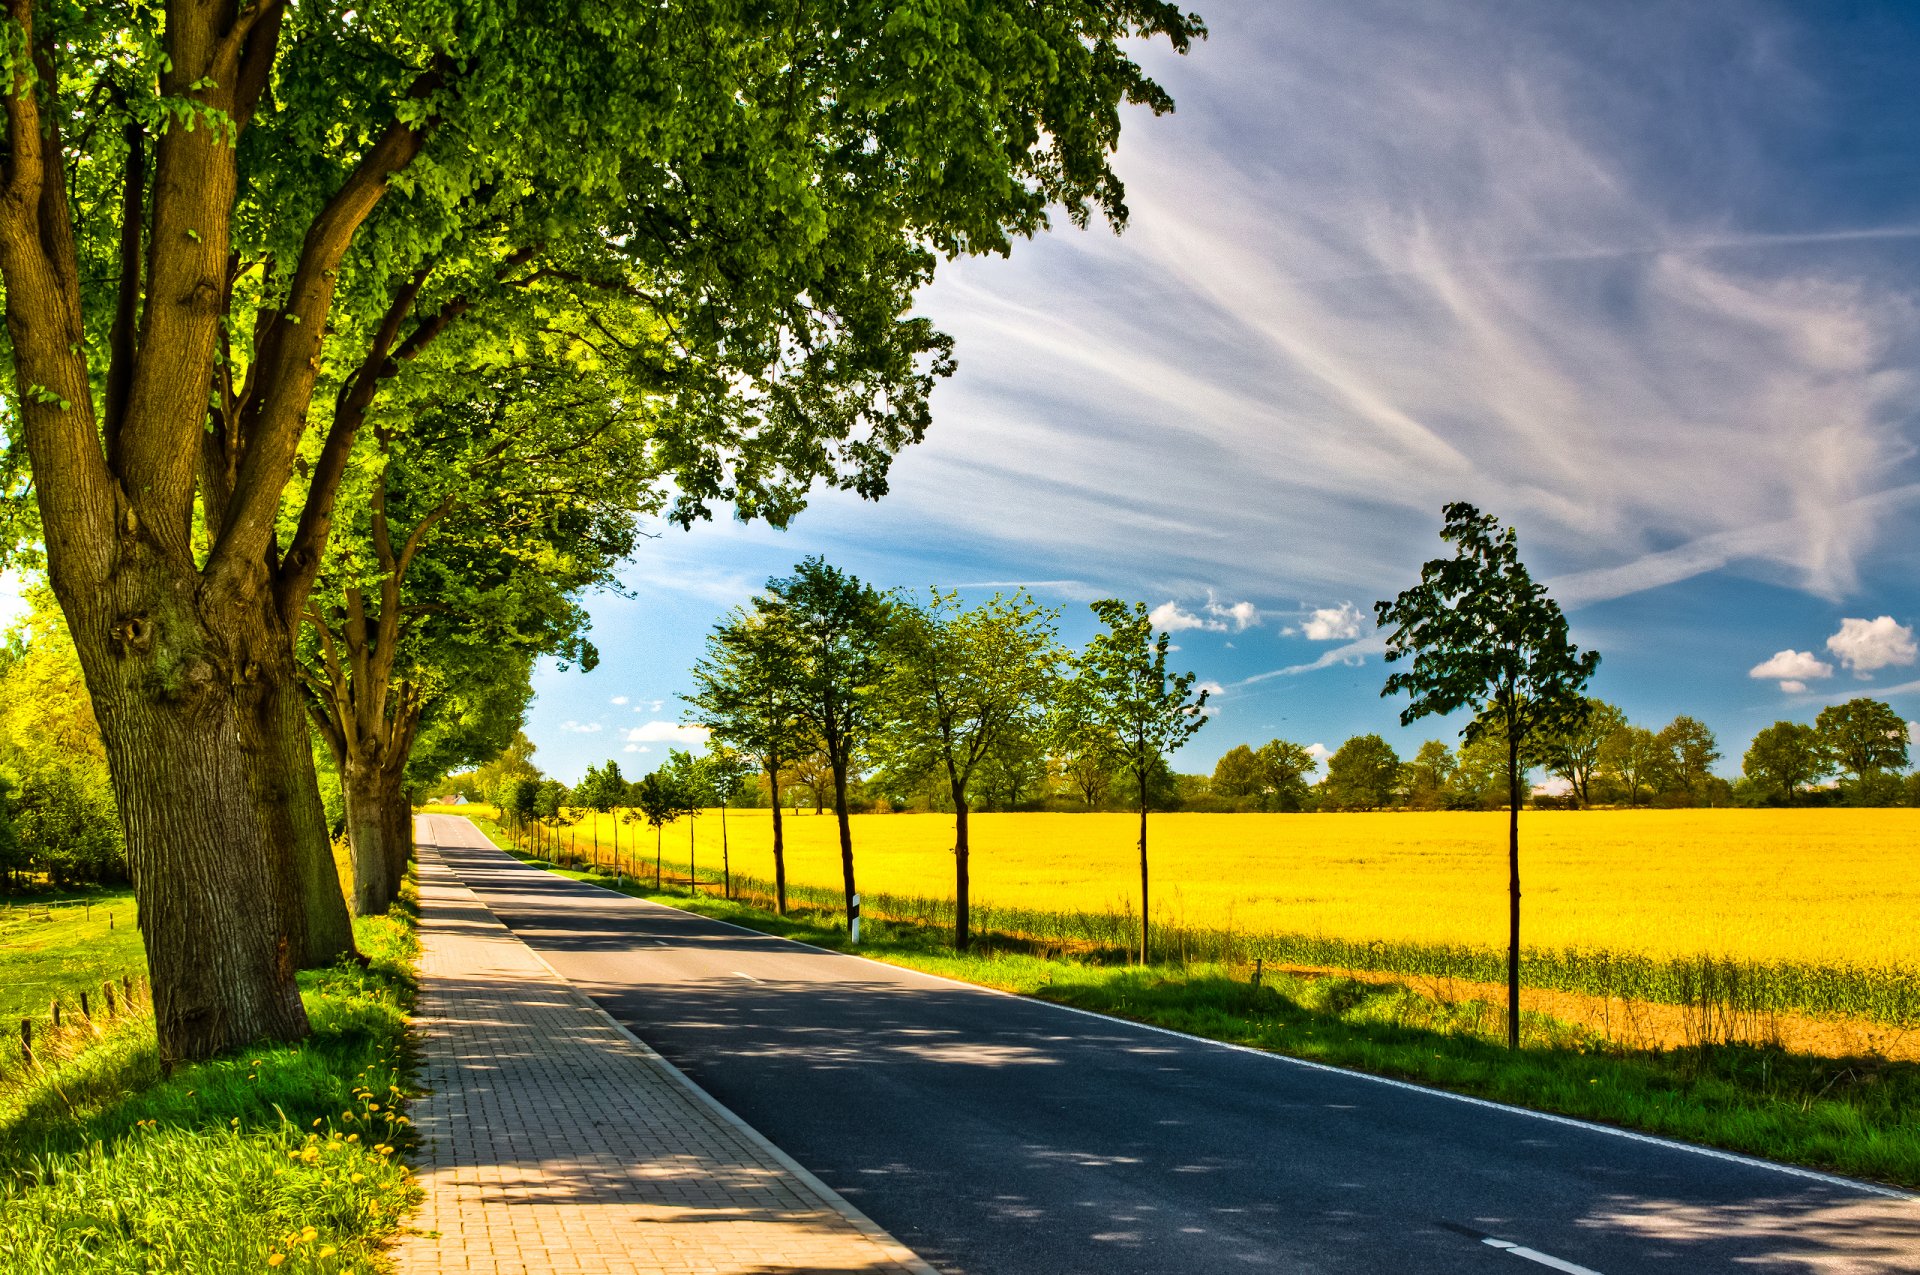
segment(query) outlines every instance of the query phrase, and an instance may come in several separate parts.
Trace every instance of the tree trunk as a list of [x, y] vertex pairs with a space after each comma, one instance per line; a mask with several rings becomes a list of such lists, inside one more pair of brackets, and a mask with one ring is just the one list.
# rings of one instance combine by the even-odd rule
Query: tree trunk
[[656, 825], [656, 893], [662, 889], [662, 851], [663, 825]]
[[51, 576], [71, 629], [100, 729], [119, 806], [153, 989], [160, 1054], [164, 1064], [202, 1059], [261, 1038], [297, 1041], [310, 1030], [293, 976], [302, 956], [284, 925], [290, 909], [280, 886], [288, 879], [263, 831], [239, 736], [236, 684], [254, 662], [235, 648], [245, 641], [246, 628], [202, 611], [197, 576], [141, 537], [130, 513], [105, 579], [76, 599], [54, 521], [48, 521]]
[[777, 764], [768, 768], [771, 801], [777, 913], [783, 917], [787, 911], [786, 882], [781, 797]]
[[726, 817], [727, 807], [724, 800], [720, 807], [720, 816], [722, 836], [723, 866], [723, 895], [727, 900], [732, 900], [730, 868], [730, 856], [728, 842]]
[[697, 817], [689, 813], [689, 857], [688, 888], [690, 897], [697, 895], [696, 853], [695, 836], [697, 828]]
[[956, 870], [955, 945], [957, 951], [966, 952], [970, 942], [969, 809], [965, 787], [956, 780], [951, 785], [955, 811], [955, 866]]
[[342, 784], [346, 807], [349, 845], [353, 879], [351, 905], [355, 916], [376, 916], [384, 914], [391, 902], [389, 856], [387, 837], [391, 822], [387, 804], [388, 792], [379, 764], [349, 757], [342, 769]]
[[281, 922], [300, 968], [323, 968], [355, 952], [351, 918], [332, 853], [332, 841], [313, 763], [312, 737], [287, 638], [285, 647], [275, 641], [271, 654], [283, 657], [263, 660], [259, 677], [238, 687], [239, 738], [263, 835], [281, 873], [279, 900], [286, 911]]
[[846, 796], [847, 781], [844, 761], [834, 764], [833, 777], [843, 873], [843, 881], [849, 933], [852, 934], [853, 908], [856, 891], [853, 850]]
[[1144, 966], [1149, 962], [1150, 942], [1149, 909], [1150, 902], [1149, 887], [1149, 869], [1147, 835], [1147, 812], [1148, 803], [1146, 774], [1143, 770], [1139, 777], [1139, 852], [1142, 906], [1140, 928], [1140, 963]]
[[1521, 897], [1519, 855], [1519, 812], [1522, 794], [1522, 780], [1519, 764], [1519, 742], [1513, 726], [1508, 723], [1510, 808], [1509, 831], [1510, 904], [1510, 928], [1508, 958], [1508, 1048], [1519, 1048], [1520, 1020], [1520, 953]]
[[382, 807], [385, 817], [383, 840], [386, 894], [389, 905], [399, 896], [414, 849], [412, 803], [405, 788], [403, 776], [395, 774], [387, 777]]

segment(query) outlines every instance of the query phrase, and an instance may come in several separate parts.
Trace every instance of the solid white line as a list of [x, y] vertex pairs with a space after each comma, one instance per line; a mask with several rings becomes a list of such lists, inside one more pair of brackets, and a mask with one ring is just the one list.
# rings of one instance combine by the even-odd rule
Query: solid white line
[[1566, 1275], [1602, 1275], [1593, 1269], [1557, 1258], [1534, 1249], [1492, 1237], [1485, 1237], [1482, 1242], [1489, 1246], [1562, 1272]]
[[[891, 970], [987, 994], [1003, 996], [1119, 1026], [1181, 1039], [1205, 1046], [1241, 1053], [1300, 1068], [1344, 1077], [1454, 1102], [1771, 1172], [1875, 1196], [1920, 1204], [1920, 1195], [1823, 1172], [1655, 1136], [1613, 1126], [1506, 1104], [1229, 1042], [1225, 1042], [972, 983], [758, 931], [751, 928], [627, 894], [589, 881], [572, 881], [639, 904], [675, 911], [685, 916], [735, 929], [775, 944], [788, 943], [833, 956], [844, 956], [885, 966]], [[514, 859], [522, 868], [537, 870]]]

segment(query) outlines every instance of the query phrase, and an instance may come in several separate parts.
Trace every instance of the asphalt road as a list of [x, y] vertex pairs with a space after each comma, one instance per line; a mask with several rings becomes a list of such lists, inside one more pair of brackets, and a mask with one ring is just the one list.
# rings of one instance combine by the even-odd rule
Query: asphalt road
[[781, 941], [527, 868], [496, 850], [464, 819], [430, 815], [426, 836], [495, 913], [558, 969], [715, 1096], [941, 1270], [972, 1273], [1297, 1272], [1633, 1275], [1643, 1272], [1920, 1272], [1920, 1199], [1186, 1038]]

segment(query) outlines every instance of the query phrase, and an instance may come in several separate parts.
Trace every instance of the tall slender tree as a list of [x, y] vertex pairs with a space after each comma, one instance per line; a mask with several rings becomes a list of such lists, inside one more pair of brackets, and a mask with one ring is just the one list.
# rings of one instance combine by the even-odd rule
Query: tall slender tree
[[1598, 653], [1582, 652], [1569, 641], [1567, 623], [1558, 605], [1532, 579], [1520, 557], [1516, 532], [1463, 501], [1446, 505], [1441, 539], [1455, 547], [1454, 557], [1427, 561], [1418, 584], [1376, 605], [1377, 622], [1388, 632], [1386, 658], [1390, 663], [1411, 658], [1411, 668], [1390, 675], [1381, 694], [1409, 693], [1410, 703], [1400, 716], [1403, 727], [1429, 715], [1478, 709], [1463, 732], [1469, 744], [1497, 731], [1506, 744], [1509, 814], [1508, 1046], [1519, 1045], [1521, 908], [1519, 822], [1526, 762], [1543, 739], [1572, 728], [1588, 711], [1583, 692], [1599, 663]]
[[882, 768], [908, 786], [933, 775], [945, 783], [953, 804], [955, 820], [955, 947], [964, 952], [970, 941], [970, 784], [998, 750], [1012, 751], [1036, 732], [1058, 679], [1059, 655], [1055, 647], [1056, 613], [1040, 607], [1029, 595], [997, 596], [977, 608], [962, 608], [957, 594], [933, 590], [923, 599], [895, 594], [882, 654], [883, 672], [876, 690], [873, 753]]
[[875, 589], [816, 556], [800, 562], [791, 576], [771, 580], [754, 603], [793, 674], [793, 705], [802, 724], [817, 739], [831, 769], [848, 927], [851, 933], [857, 892], [848, 797], [849, 776], [859, 750], [867, 742], [875, 686], [881, 673], [880, 645], [888, 625], [888, 603]]
[[1155, 632], [1145, 604], [1106, 599], [1090, 604], [1102, 626], [1071, 665], [1072, 677], [1062, 686], [1056, 722], [1069, 751], [1108, 748], [1110, 765], [1130, 778], [1136, 798], [1141, 896], [1139, 959], [1143, 965], [1151, 958], [1151, 905], [1148, 845], [1149, 786], [1157, 771], [1165, 769], [1167, 754], [1178, 749], [1205, 724], [1206, 689], [1192, 696], [1194, 673], [1168, 673], [1169, 633]]

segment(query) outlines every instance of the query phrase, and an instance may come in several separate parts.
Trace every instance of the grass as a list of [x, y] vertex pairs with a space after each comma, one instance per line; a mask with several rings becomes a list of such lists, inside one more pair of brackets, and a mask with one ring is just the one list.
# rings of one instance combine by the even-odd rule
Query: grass
[[0, 904], [0, 968], [6, 975], [0, 982], [0, 1023], [17, 1029], [19, 1017], [47, 1018], [51, 1002], [57, 997], [71, 1010], [83, 990], [96, 997], [104, 980], [145, 976], [146, 965], [131, 888], [104, 888], [48, 894]]
[[95, 1045], [65, 1063], [27, 1070], [0, 1091], [0, 1269], [26, 1275], [92, 1270], [211, 1272], [273, 1269], [304, 1272], [364, 1271], [379, 1264], [378, 1248], [417, 1196], [401, 1156], [411, 1137], [401, 1105], [410, 1083], [411, 1055], [407, 1034], [417, 952], [410, 902], [384, 916], [356, 921], [356, 938], [370, 965], [347, 964], [299, 976], [314, 1034], [298, 1045], [256, 1047], [239, 1055], [162, 1072], [149, 1015], [131, 1016], [112, 1025]]
[[[1527, 986], [1712, 1009], [1721, 1016], [1849, 1015], [1902, 1029], [1920, 1025], [1920, 875], [1911, 871], [1911, 848], [1920, 838], [1920, 810], [1527, 811], [1522, 820]], [[1190, 961], [1306, 965], [1489, 982], [1504, 981], [1506, 924], [1504, 814], [1383, 813], [1323, 815], [1154, 815], [1149, 832], [1156, 884], [1155, 931], [1163, 950]], [[1118, 815], [986, 814], [972, 820], [975, 925], [1063, 947], [1125, 948], [1138, 932], [1134, 825]], [[865, 910], [936, 926], [952, 924], [951, 818], [937, 815], [854, 816], [854, 839]], [[831, 816], [787, 817], [789, 898], [808, 906], [835, 907], [840, 896], [837, 832]], [[728, 815], [732, 863], [753, 890], [771, 892], [769, 812], [751, 809]], [[614, 821], [604, 814], [562, 831], [563, 842], [608, 854]], [[704, 869], [719, 866], [719, 820], [710, 812], [694, 821], [697, 859]], [[654, 838], [631, 824], [622, 828], [622, 861], [649, 872]], [[668, 870], [685, 872], [688, 837], [684, 820], [664, 831]]]
[[[1129, 968], [1086, 953], [1077, 959], [1035, 953], [1030, 942], [989, 934], [976, 954], [952, 953], [947, 930], [915, 921], [868, 920], [859, 952], [865, 957], [1212, 1038], [1534, 1108], [1903, 1186], [1920, 1187], [1920, 1066], [1869, 1057], [1827, 1059], [1756, 1046], [1724, 1045], [1674, 1049], [1626, 1048], [1591, 1031], [1537, 1013], [1524, 1016], [1522, 1050], [1503, 1048], [1503, 1009], [1484, 1000], [1450, 1001], [1395, 983], [1266, 971], [1260, 987], [1252, 986], [1249, 968], [1221, 963]], [[836, 914], [804, 907], [783, 918], [749, 902], [652, 890], [650, 877], [628, 878], [623, 892], [834, 950], [849, 950]], [[529, 863], [610, 887], [612, 879], [520, 854]]]

